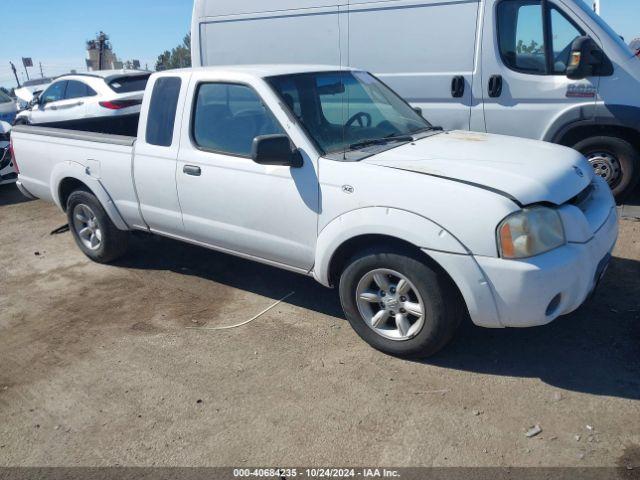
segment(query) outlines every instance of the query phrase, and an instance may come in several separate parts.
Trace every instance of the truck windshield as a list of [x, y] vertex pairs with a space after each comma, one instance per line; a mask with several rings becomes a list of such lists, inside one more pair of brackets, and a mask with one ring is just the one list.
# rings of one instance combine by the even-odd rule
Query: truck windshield
[[391, 144], [395, 142], [410, 141], [413, 134], [431, 129], [431, 125], [394, 92], [370, 74], [358, 71], [337, 71], [286, 75], [267, 78], [269, 83], [289, 109], [324, 153], [331, 153], [364, 148], [373, 145]]

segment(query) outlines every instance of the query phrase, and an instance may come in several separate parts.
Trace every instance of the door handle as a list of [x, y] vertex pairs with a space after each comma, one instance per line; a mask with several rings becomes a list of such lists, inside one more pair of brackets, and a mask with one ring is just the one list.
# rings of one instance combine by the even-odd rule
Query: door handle
[[489, 80], [488, 91], [489, 97], [496, 98], [501, 96], [503, 87], [503, 77], [500, 75], [492, 75]]
[[185, 165], [183, 168], [183, 173], [193, 176], [201, 176], [201, 168], [196, 166], [189, 165]]
[[452, 80], [451, 87], [451, 93], [452, 97], [456, 98], [460, 98], [464, 96], [465, 88], [465, 78], [462, 76], [454, 76]]

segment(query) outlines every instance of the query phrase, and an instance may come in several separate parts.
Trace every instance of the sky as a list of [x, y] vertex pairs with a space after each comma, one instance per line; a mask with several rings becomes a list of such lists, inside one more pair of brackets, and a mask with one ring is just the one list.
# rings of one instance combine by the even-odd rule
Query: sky
[[[0, 30], [0, 86], [15, 87], [15, 81], [8, 62], [13, 61], [18, 69], [21, 82], [25, 79], [21, 57], [32, 57], [36, 68], [30, 69], [31, 77], [39, 75], [38, 63], [42, 62], [44, 74], [48, 76], [60, 75], [74, 69], [85, 72], [85, 41], [94, 38], [101, 29], [110, 36], [114, 51], [121, 60], [139, 59], [143, 67], [147, 64], [152, 70], [159, 54], [178, 45], [190, 29], [193, 0], [1, 0], [1, 14], [3, 21]], [[601, 0], [603, 18], [621, 35], [628, 41], [640, 35], [640, 11], [637, 6], [639, 0]]]

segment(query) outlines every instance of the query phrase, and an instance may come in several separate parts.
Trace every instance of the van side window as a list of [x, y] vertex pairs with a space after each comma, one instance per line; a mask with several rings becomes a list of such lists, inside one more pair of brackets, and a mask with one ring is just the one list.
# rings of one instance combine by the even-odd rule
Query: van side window
[[245, 85], [222, 83], [204, 83], [198, 87], [192, 129], [193, 139], [196, 145], [206, 150], [244, 157], [250, 156], [254, 138], [261, 135], [280, 134], [285, 133], [273, 115], [263, 103], [257, 93], [251, 88]]
[[[541, 0], [503, 0], [498, 6], [497, 28], [500, 53], [504, 64], [513, 70], [525, 73], [541, 75], [565, 75], [573, 42], [578, 37], [585, 34], [555, 6], [548, 6], [545, 12]], [[550, 27], [546, 42], [544, 27], [546, 18]]]
[[514, 70], [534, 74], [546, 74], [546, 62], [543, 23], [543, 9], [540, 1], [507, 0], [498, 5], [498, 31], [500, 52], [503, 60], [508, 67]]
[[552, 41], [554, 59], [553, 64], [554, 73], [564, 75], [568, 65], [573, 42], [583, 34], [559, 11], [555, 8], [551, 8], [551, 23], [553, 34], [553, 43]]
[[146, 140], [148, 144], [165, 147], [170, 147], [172, 144], [177, 107], [181, 86], [181, 79], [178, 77], [163, 77], [156, 80], [153, 90], [147, 119]]

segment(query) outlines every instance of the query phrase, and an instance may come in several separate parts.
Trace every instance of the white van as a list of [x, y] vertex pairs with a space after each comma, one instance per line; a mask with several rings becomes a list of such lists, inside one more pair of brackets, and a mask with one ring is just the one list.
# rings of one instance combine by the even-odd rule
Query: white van
[[619, 199], [631, 191], [640, 177], [640, 61], [618, 35], [581, 0], [262, 0], [195, 0], [192, 30], [192, 54], [194, 66], [267, 63], [318, 63], [357, 67], [372, 72], [414, 105], [421, 108], [429, 121], [446, 129], [464, 129], [544, 140], [574, 147], [583, 153]]

